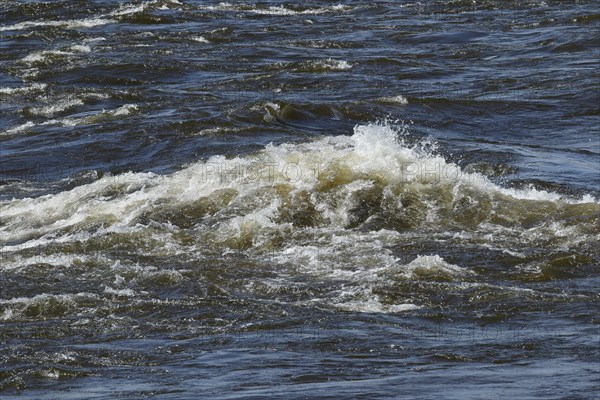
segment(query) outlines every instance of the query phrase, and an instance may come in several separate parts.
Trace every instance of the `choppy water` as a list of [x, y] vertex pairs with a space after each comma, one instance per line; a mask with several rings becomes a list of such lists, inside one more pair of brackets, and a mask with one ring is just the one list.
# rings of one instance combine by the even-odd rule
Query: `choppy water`
[[221, 2], [188, 0], [43, 2], [4, 0], [0, 4], [0, 389], [3, 398], [61, 399], [158, 398], [456, 398], [597, 398], [599, 391], [600, 162], [598, 38], [600, 14], [598, 2], [513, 1], [333, 2]]

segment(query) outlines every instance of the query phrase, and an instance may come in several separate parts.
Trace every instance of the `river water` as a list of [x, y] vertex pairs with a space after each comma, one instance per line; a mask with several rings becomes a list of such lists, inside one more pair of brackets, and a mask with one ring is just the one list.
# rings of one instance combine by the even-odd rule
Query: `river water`
[[186, 0], [118, 1], [81, 0], [45, 2], [2, 0], [0, 7], [0, 387], [2, 399], [100, 399], [419, 398], [424, 399], [597, 398], [600, 388], [599, 291], [600, 259], [599, 5], [597, 1], [395, 1], [225, 2]]

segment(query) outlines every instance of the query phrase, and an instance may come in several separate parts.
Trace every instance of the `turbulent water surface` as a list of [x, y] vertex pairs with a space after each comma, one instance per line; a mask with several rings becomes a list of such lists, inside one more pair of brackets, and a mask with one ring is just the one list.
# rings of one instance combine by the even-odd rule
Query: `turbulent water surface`
[[393, 1], [225, 2], [190, 0], [116, 1], [101, 0], [55, 1], [2, 0], [0, 7], [0, 388], [2, 399], [217, 398], [506, 398], [598, 398], [599, 389], [600, 163], [598, 38], [600, 15], [597, 1]]

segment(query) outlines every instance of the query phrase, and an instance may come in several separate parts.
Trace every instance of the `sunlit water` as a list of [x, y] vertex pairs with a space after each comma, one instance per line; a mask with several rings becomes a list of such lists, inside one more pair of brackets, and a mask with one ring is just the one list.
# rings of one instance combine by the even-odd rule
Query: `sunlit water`
[[333, 398], [598, 398], [599, 366], [600, 165], [598, 32], [600, 16], [597, 2], [511, 1], [338, 2], [220, 2], [187, 0], [42, 2], [8, 0], [0, 3], [0, 386], [2, 398], [60, 399]]

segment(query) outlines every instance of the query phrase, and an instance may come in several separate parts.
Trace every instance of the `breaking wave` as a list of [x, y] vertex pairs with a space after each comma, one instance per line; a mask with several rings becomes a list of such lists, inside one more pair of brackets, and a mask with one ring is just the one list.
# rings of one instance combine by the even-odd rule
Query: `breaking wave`
[[[131, 172], [113, 176], [105, 175], [93, 182], [62, 192], [39, 197], [3, 201], [0, 232], [5, 258], [14, 269], [24, 257], [18, 252], [29, 249], [42, 249], [49, 254], [69, 252], [80, 255], [101, 254], [107, 263], [117, 263], [110, 255], [117, 249], [127, 254], [188, 257], [192, 260], [238, 254], [261, 262], [280, 264], [282, 276], [299, 274], [333, 280], [340, 279], [354, 283], [309, 301], [343, 309], [394, 312], [419, 308], [407, 299], [391, 303], [375, 291], [383, 282], [427, 279], [447, 281], [475, 279], [476, 273], [467, 267], [449, 262], [434, 251], [412, 251], [413, 256], [403, 256], [395, 247], [432, 240], [460, 240], [467, 245], [500, 251], [520, 260], [522, 269], [549, 270], [539, 263], [552, 264], [586, 251], [587, 255], [576, 258], [584, 263], [594, 262], [597, 254], [591, 249], [600, 236], [600, 203], [590, 195], [575, 198], [533, 188], [517, 190], [500, 186], [478, 173], [469, 173], [435, 153], [427, 143], [408, 144], [406, 129], [384, 124], [357, 125], [352, 136], [323, 137], [307, 143], [271, 145], [254, 154], [232, 158], [217, 156], [191, 164], [170, 175]], [[264, 287], [264, 282], [248, 282], [248, 288]], [[532, 249], [538, 249], [539, 256], [531, 258]], [[134, 297], [134, 291], [120, 294]], [[558, 251], [556, 258], [548, 255]]]

